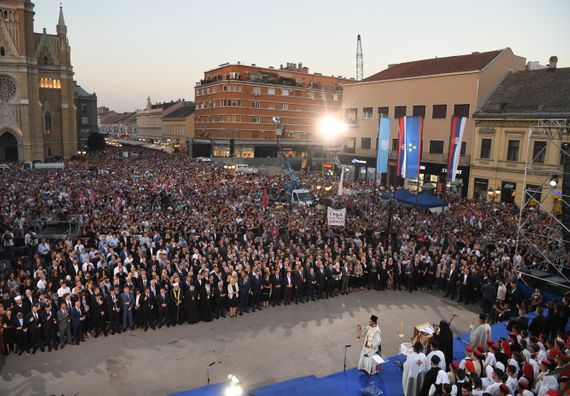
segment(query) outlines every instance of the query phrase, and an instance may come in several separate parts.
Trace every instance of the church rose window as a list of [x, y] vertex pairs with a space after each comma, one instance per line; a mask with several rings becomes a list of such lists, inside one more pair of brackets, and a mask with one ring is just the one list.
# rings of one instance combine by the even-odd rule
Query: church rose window
[[11, 77], [7, 76], [0, 76], [0, 101], [6, 102], [12, 98], [16, 95], [16, 83]]

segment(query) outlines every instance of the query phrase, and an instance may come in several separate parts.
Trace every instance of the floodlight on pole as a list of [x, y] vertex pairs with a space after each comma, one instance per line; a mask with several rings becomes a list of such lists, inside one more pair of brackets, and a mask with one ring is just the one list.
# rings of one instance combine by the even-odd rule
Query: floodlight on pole
[[230, 374], [228, 377], [228, 384], [225, 389], [224, 392], [224, 396], [241, 396], [245, 394], [243, 387], [240, 380], [236, 377], [235, 376]]
[[559, 179], [558, 175], [554, 174], [552, 175], [551, 175], [549, 183], [552, 188], [556, 187], [558, 185]]
[[319, 120], [317, 129], [320, 136], [326, 141], [335, 140], [343, 134], [348, 130], [348, 125], [344, 122], [336, 117], [331, 115], [327, 115]]

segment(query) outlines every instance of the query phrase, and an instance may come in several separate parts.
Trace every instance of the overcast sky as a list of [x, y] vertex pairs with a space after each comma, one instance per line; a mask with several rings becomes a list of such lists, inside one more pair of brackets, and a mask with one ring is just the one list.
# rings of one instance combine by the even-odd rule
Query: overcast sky
[[[356, 36], [361, 33], [364, 53], [364, 75], [369, 76], [393, 63], [511, 47], [517, 55], [546, 64], [550, 55], [557, 55], [561, 67], [570, 66], [570, 0], [482, 0], [474, 2], [451, 0], [344, 0], [292, 0], [286, 1], [264, 0], [219, 0], [215, 2], [191, 0], [62, 0], [71, 48], [76, 80], [88, 91], [97, 93], [99, 105], [105, 105], [117, 111], [128, 111], [144, 107], [148, 95], [153, 102], [180, 98], [193, 99], [195, 82], [200, 80], [204, 71], [226, 62], [238, 62], [276, 67], [287, 62], [302, 62], [313, 72], [355, 77]], [[40, 32], [45, 26], [49, 33], [54, 33], [58, 18], [60, 0], [36, 0], [35, 32]]]

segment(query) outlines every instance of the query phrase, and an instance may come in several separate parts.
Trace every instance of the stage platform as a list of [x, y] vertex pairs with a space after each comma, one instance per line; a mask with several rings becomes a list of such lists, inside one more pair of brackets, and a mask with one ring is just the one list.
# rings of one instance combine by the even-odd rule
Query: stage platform
[[[403, 395], [402, 380], [402, 372], [399, 365], [406, 359], [404, 355], [395, 355], [387, 358], [387, 362], [383, 364], [381, 373], [369, 377], [363, 372], [353, 368], [323, 377], [308, 376], [295, 378], [286, 381], [257, 388], [249, 391], [249, 396], [316, 396], [320, 395], [331, 396], [355, 396], [362, 395], [360, 390], [368, 384], [375, 382], [385, 396], [399, 396]], [[199, 388], [174, 394], [173, 396], [224, 396], [223, 390], [226, 384], [221, 383], [205, 387]], [[465, 356], [465, 349], [469, 340], [469, 333], [465, 333], [454, 339], [454, 359], [460, 362]], [[497, 340], [501, 337], [507, 338], [508, 333], [505, 323], [500, 323], [492, 326], [492, 339]], [[528, 314], [529, 320], [535, 317], [535, 313]]]

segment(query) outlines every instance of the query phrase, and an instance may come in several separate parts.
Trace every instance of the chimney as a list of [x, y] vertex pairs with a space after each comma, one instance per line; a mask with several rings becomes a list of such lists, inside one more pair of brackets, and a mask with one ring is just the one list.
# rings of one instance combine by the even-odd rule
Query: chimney
[[551, 56], [549, 59], [548, 69], [555, 70], [557, 66], [558, 59], [557, 56]]

